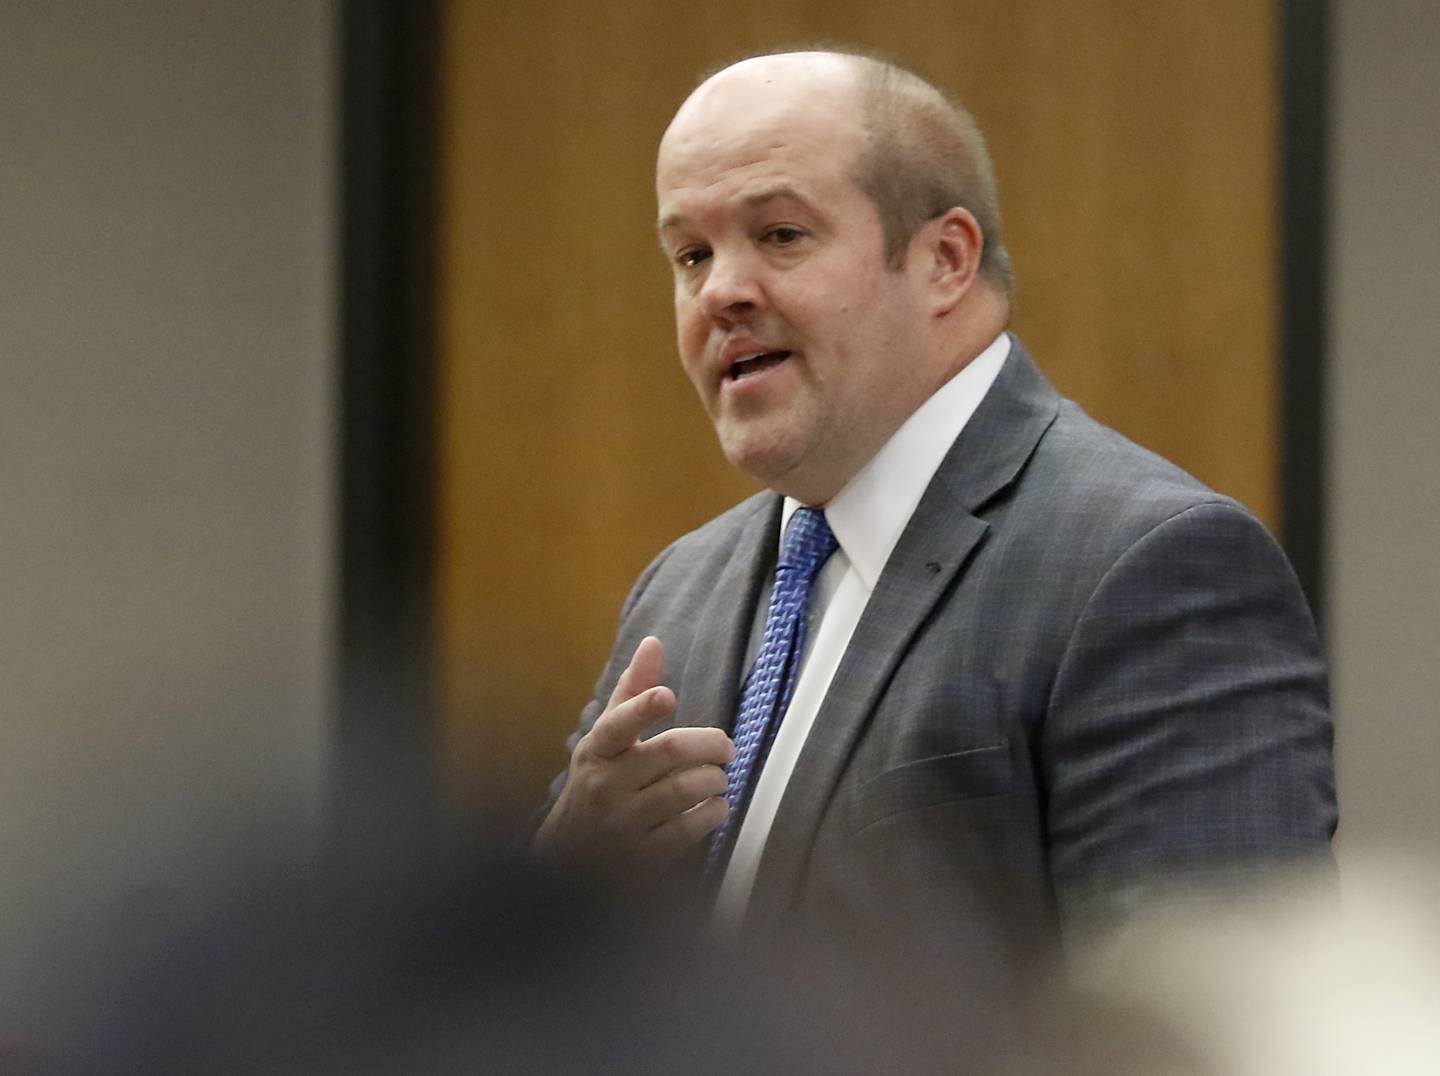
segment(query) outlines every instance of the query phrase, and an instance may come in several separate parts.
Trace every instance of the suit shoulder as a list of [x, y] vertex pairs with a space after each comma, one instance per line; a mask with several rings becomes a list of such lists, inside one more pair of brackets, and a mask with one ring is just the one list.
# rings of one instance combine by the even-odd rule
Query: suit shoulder
[[1031, 461], [1027, 479], [1054, 500], [1055, 507], [1087, 515], [1108, 517], [1114, 524], [1147, 529], [1194, 508], [1209, 505], [1229, 509], [1253, 519], [1250, 512], [1231, 497], [1215, 491], [1177, 465], [1090, 417], [1075, 402], [1063, 399], [1055, 421], [1040, 442]]
[[674, 560], [677, 566], [691, 566], [695, 561], [712, 559], [716, 553], [729, 551], [744, 531], [775, 510], [779, 500], [778, 496], [768, 491], [760, 491], [672, 542], [657, 559]]
[[676, 581], [685, 580], [688, 589], [704, 589], [720, 573], [743, 534], [777, 509], [779, 498], [771, 492], [761, 491], [676, 539], [663, 549], [640, 575], [625, 604], [624, 611], [627, 615], [645, 592], [658, 580], [662, 589], [671, 589]]
[[754, 494], [677, 539], [671, 547], [692, 547], [703, 548], [730, 541], [759, 517], [773, 511], [780, 497], [767, 489]]

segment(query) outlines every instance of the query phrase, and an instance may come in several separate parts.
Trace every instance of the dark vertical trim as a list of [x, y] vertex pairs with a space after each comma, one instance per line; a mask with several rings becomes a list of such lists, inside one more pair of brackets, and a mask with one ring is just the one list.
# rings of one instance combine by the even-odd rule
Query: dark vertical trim
[[335, 795], [337, 835], [349, 843], [424, 823], [436, 801], [432, 673], [433, 413], [433, 227], [435, 6], [432, 0], [344, 0], [338, 5], [341, 59], [341, 321], [340, 640]]
[[1323, 623], [1326, 578], [1324, 560], [1327, 519], [1326, 430], [1326, 291], [1328, 216], [1329, 37], [1330, 7], [1328, 0], [1283, 0], [1281, 47], [1283, 117], [1282, 178], [1283, 231], [1282, 240], [1283, 441], [1280, 461], [1284, 542], [1319, 623]]

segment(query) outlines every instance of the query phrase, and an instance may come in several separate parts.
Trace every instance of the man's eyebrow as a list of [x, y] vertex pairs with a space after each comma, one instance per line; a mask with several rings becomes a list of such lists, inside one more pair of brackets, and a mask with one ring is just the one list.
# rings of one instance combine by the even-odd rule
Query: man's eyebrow
[[[812, 205], [811, 201], [790, 183], [780, 183], [747, 194], [740, 200], [748, 208], [753, 208], [775, 200], [790, 199], [798, 202], [807, 207]], [[657, 231], [662, 233], [670, 228], [683, 223], [688, 218], [676, 211], [669, 211], [660, 216], [657, 223]]]
[[793, 186], [787, 183], [781, 183], [750, 193], [743, 198], [743, 202], [748, 206], [752, 207], [781, 199], [789, 199], [797, 201], [807, 206], [811, 204], [809, 200]]

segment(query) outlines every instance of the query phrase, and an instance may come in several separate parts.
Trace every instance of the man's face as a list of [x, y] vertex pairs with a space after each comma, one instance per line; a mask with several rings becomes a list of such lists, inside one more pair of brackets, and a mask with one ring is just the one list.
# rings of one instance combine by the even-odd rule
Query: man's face
[[825, 503], [875, 453], [926, 394], [910, 383], [924, 318], [921, 279], [912, 265], [895, 271], [885, 264], [882, 228], [873, 205], [850, 177], [862, 134], [850, 80], [765, 79], [764, 61], [751, 61], [708, 82], [682, 108], [662, 142], [656, 174], [663, 248], [672, 261], [678, 346], [683, 365], [715, 427], [730, 462], [773, 488], [813, 504]]

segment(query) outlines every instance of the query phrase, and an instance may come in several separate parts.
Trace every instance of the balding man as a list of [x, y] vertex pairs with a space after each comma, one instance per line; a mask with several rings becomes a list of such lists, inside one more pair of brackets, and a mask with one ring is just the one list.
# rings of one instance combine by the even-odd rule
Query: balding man
[[628, 596], [616, 644], [533, 845], [542, 856], [603, 860], [633, 879], [672, 871], [711, 881], [720, 919], [756, 938], [788, 924], [822, 921], [854, 931], [903, 922], [937, 941], [979, 934], [1044, 945], [1128, 911], [1158, 884], [1238, 877], [1302, 857], [1326, 858], [1336, 818], [1325, 670], [1309, 612], [1282, 552], [1244, 508], [1094, 421], [1055, 392], [1007, 329], [1012, 287], [989, 159], [972, 119], [917, 76], [875, 60], [829, 52], [753, 57], [706, 80], [679, 109], [660, 146], [656, 176], [661, 244], [672, 266], [679, 355], [731, 462], [769, 487], [661, 552]]

